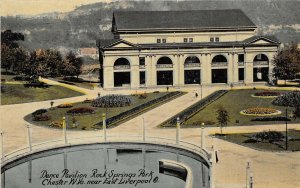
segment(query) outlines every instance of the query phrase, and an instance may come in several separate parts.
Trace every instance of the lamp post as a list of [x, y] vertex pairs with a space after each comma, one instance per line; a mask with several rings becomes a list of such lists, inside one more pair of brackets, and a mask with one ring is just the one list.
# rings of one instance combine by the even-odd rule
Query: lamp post
[[205, 123], [201, 123], [201, 148], [204, 149], [204, 127]]
[[200, 85], [201, 91], [201, 100], [203, 96], [202, 93], [202, 84]]

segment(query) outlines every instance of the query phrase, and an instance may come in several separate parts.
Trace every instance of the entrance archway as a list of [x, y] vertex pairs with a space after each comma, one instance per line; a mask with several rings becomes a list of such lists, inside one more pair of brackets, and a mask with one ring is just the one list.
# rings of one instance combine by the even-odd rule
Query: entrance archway
[[259, 82], [263, 81], [268, 82], [269, 78], [269, 60], [267, 56], [263, 54], [259, 54], [255, 56], [253, 60], [253, 81], [255, 82]]
[[212, 60], [212, 79], [212, 83], [226, 83], [228, 82], [227, 69], [227, 65], [228, 63], [226, 57], [222, 55], [216, 55]]
[[119, 58], [115, 61], [114, 66], [114, 87], [120, 87], [129, 86], [131, 82], [130, 66], [130, 62], [125, 58]]
[[200, 80], [201, 76], [199, 75], [201, 74], [200, 67], [200, 61], [198, 57], [194, 56], [190, 56], [188, 57], [187, 57], [184, 63], [184, 83], [187, 84], [200, 84], [201, 81]]
[[157, 64], [157, 85], [173, 85], [173, 65], [172, 60], [168, 57], [162, 57], [158, 59]]

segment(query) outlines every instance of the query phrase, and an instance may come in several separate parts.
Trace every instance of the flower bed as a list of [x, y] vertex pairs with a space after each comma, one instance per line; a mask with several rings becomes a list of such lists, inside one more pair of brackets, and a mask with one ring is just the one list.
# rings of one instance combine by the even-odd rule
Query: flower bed
[[65, 104], [61, 104], [56, 107], [60, 108], [70, 108], [74, 106], [70, 103], [63, 103]]
[[33, 117], [33, 121], [47, 121], [51, 119], [49, 115], [43, 114], [39, 114], [41, 115], [37, 115]]
[[77, 107], [79, 108], [74, 108], [67, 111], [67, 114], [78, 115], [90, 114], [95, 113], [95, 109], [91, 107]]
[[281, 114], [281, 111], [271, 108], [255, 107], [257, 108], [249, 108], [241, 111], [240, 113], [243, 115], [250, 115], [261, 116], [276, 115]]
[[278, 117], [260, 117], [251, 119], [251, 121], [291, 121], [291, 119], [281, 116], [276, 116]]
[[281, 95], [281, 94], [280, 92], [272, 91], [264, 91], [262, 92], [258, 92], [252, 95], [253, 97], [257, 97], [270, 98], [277, 97]]
[[108, 95], [106, 96], [105, 96], [98, 98], [94, 100], [93, 100], [91, 105], [94, 107], [107, 107], [111, 108], [112, 107], [122, 107], [131, 105], [131, 98], [129, 96], [121, 95]]

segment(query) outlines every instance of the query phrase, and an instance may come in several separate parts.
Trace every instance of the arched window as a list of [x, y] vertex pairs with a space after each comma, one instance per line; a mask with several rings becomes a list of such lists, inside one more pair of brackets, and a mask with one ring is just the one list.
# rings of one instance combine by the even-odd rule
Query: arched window
[[212, 61], [212, 63], [216, 63], [223, 62], [221, 63], [227, 62], [227, 60], [225, 56], [222, 55], [218, 55], [214, 57]]
[[262, 54], [257, 54], [259, 55], [256, 55], [253, 61], [269, 61], [268, 57], [266, 55]]
[[115, 61], [114, 66], [126, 65], [130, 66], [130, 65], [129, 61], [125, 58], [119, 58]]
[[185, 64], [188, 63], [200, 64], [200, 59], [199, 61], [198, 57], [194, 56], [190, 56], [186, 58], [185, 63]]
[[157, 64], [173, 64], [171, 59], [168, 57], [162, 57], [158, 59]]

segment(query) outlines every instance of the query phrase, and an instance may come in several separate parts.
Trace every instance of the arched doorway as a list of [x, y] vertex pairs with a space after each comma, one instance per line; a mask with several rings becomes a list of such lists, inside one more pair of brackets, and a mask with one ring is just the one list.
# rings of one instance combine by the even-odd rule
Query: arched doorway
[[130, 62], [125, 58], [119, 58], [115, 61], [114, 66], [114, 87], [123, 87], [130, 86], [131, 77], [130, 74]]
[[226, 57], [222, 55], [216, 55], [212, 60], [212, 83], [227, 83], [228, 76], [227, 75], [227, 67], [228, 63]]
[[188, 57], [187, 57], [184, 63], [184, 83], [187, 84], [200, 84], [201, 73], [200, 68], [200, 61], [198, 57], [194, 56], [190, 56]]
[[157, 64], [157, 85], [173, 85], [173, 65], [172, 60], [168, 57], [162, 57], [158, 59]]
[[269, 60], [267, 56], [263, 54], [259, 54], [255, 56], [253, 60], [253, 81], [255, 82], [259, 82], [263, 81], [264, 82], [268, 82], [269, 80]]

